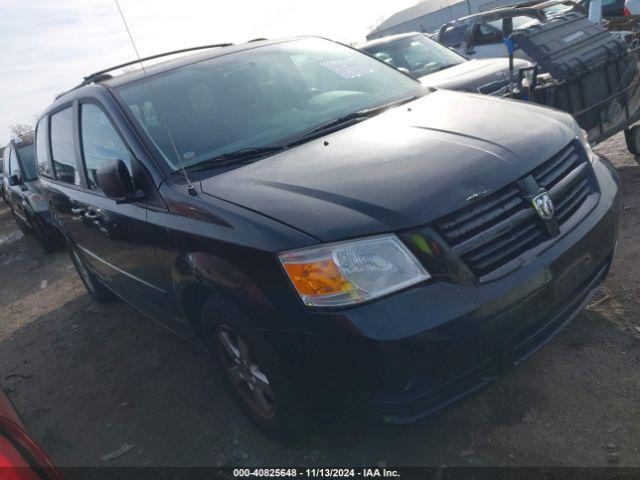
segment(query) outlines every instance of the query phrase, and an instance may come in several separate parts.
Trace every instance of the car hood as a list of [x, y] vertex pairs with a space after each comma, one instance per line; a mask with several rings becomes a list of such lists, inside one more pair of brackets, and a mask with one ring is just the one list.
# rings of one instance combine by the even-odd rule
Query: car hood
[[[492, 58], [490, 59], [476, 59], [464, 62], [446, 69], [424, 76], [419, 79], [425, 86], [457, 90], [477, 91], [478, 88], [489, 83], [500, 82], [504, 84], [508, 82], [510, 76], [509, 61], [507, 58]], [[518, 69], [533, 66], [530, 62], [520, 59], [514, 59], [514, 71], [517, 75]]]
[[471, 197], [495, 191], [522, 176], [557, 152], [573, 138], [572, 117], [561, 112], [514, 101], [479, 95], [439, 90], [403, 106], [390, 110], [370, 119], [249, 165], [219, 174], [201, 182], [202, 192], [255, 211], [307, 233], [322, 241], [330, 241], [403, 229], [424, 224], [465, 206]]

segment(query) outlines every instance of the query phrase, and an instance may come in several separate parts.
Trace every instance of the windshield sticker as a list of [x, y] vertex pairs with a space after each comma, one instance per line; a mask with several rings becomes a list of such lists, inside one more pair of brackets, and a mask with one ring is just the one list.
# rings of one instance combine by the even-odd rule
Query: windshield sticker
[[320, 63], [320, 65], [345, 79], [352, 79], [369, 75], [373, 73], [373, 69], [362, 62], [353, 61], [353, 59], [346, 59], [342, 60], [331, 60]]

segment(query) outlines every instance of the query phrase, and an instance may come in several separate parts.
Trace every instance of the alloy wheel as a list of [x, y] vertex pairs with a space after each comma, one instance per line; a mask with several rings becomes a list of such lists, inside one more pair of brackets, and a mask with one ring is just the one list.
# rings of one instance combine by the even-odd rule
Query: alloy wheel
[[269, 419], [274, 418], [276, 411], [276, 400], [268, 378], [264, 371], [257, 362], [255, 356], [246, 341], [227, 325], [221, 325], [218, 329], [217, 340], [224, 369], [233, 386], [255, 413], [264, 418]]

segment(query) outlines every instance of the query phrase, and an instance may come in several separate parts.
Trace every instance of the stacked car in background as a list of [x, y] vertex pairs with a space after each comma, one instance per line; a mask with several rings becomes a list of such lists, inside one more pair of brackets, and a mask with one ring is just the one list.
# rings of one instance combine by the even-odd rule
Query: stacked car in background
[[25, 234], [33, 233], [45, 252], [52, 253], [61, 243], [60, 235], [53, 225], [48, 205], [41, 192], [36, 165], [36, 156], [33, 133], [21, 136], [10, 142], [4, 149], [2, 164], [3, 177], [2, 184], [3, 197], [9, 205], [13, 216], [21, 231]]

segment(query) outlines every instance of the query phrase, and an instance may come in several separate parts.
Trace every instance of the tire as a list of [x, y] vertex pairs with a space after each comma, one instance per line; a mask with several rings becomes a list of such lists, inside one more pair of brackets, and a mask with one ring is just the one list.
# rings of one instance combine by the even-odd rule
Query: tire
[[51, 254], [58, 250], [60, 246], [60, 242], [54, 230], [48, 231], [43, 230], [40, 226], [32, 226], [32, 230], [38, 242], [41, 246], [44, 252], [48, 254]]
[[627, 146], [629, 152], [635, 155], [640, 155], [640, 125], [637, 125], [625, 130], [625, 138]]
[[[217, 361], [217, 365], [225, 382], [233, 397], [247, 416], [267, 434], [281, 441], [295, 441], [301, 436], [308, 419], [302, 406], [306, 403], [283, 367], [278, 355], [264, 337], [251, 322], [246, 314], [222, 296], [214, 295], [205, 302], [202, 311], [203, 333]], [[262, 397], [263, 403], [255, 399]]]
[[115, 294], [101, 283], [85, 266], [81, 258], [76, 249], [70, 247], [69, 251], [71, 259], [79, 276], [92, 299], [98, 303], [109, 303], [116, 299]]
[[17, 216], [13, 210], [11, 208], [11, 212], [14, 218], [14, 219], [23, 235], [27, 236], [27, 235], [31, 235], [32, 231], [28, 225], [24, 224], [22, 220]]

